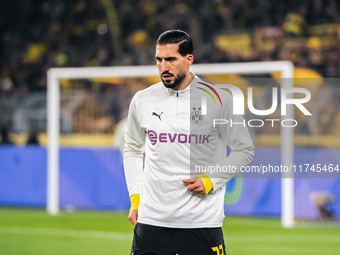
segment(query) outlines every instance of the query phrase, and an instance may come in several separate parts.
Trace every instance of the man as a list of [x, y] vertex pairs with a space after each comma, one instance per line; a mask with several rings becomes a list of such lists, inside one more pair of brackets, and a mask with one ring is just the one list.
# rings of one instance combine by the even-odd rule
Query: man
[[[193, 74], [189, 69], [194, 60], [192, 40], [186, 32], [178, 30], [170, 30], [161, 34], [157, 40], [155, 57], [162, 81], [144, 90], [137, 92], [130, 104], [125, 137], [126, 142], [124, 150], [124, 165], [127, 184], [131, 201], [129, 219], [135, 227], [131, 254], [173, 254], [188, 255], [225, 254], [225, 247], [221, 228], [224, 216], [224, 203], [225, 185], [238, 171], [209, 173], [205, 167], [219, 164], [233, 167], [237, 170], [251, 161], [253, 156], [253, 146], [247, 129], [241, 125], [232, 127], [228, 125], [213, 125], [213, 120], [222, 118], [230, 121], [239, 122], [243, 121], [243, 117], [232, 115], [232, 99], [230, 94], [222, 90], [217, 90]], [[203, 116], [201, 102], [207, 91], [219, 99], [219, 105], [213, 97], [206, 98], [207, 114]], [[226, 146], [231, 148], [231, 154], [226, 158]]]

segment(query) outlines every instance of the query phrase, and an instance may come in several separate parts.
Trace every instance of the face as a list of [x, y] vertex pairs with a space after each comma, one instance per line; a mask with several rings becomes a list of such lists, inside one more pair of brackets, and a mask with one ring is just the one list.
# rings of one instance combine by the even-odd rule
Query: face
[[156, 54], [155, 56], [157, 64], [161, 79], [165, 87], [175, 89], [179, 89], [181, 85], [189, 73], [189, 68], [193, 61], [193, 56], [190, 54], [183, 56], [178, 52], [179, 43], [175, 44], [156, 45]]

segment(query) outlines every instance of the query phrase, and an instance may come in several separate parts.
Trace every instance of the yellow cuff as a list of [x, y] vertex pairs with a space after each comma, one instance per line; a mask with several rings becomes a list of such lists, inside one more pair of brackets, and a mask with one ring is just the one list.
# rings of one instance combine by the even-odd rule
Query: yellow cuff
[[140, 202], [140, 194], [134, 194], [130, 196], [131, 205], [130, 209], [130, 213], [133, 210], [138, 209]]
[[212, 189], [213, 188], [213, 184], [210, 178], [206, 175], [200, 175], [196, 177], [200, 178], [202, 180], [205, 190], [205, 194], [207, 195]]

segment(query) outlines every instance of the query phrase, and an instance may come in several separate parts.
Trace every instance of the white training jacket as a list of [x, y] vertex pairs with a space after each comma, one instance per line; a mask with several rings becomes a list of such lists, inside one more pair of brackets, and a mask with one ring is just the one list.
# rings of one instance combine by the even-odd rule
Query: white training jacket
[[[178, 91], [167, 88], [160, 82], [136, 93], [131, 102], [127, 122], [127, 130], [125, 134], [124, 165], [126, 179], [129, 195], [140, 194], [140, 203], [138, 211], [138, 222], [150, 225], [173, 228], [191, 228], [222, 227], [224, 215], [224, 206], [225, 184], [236, 174], [240, 167], [249, 164], [253, 157], [253, 145], [242, 115], [232, 115], [232, 98], [230, 94], [203, 81], [196, 75], [194, 79], [186, 89]], [[182, 180], [194, 177], [200, 174], [205, 174], [211, 178], [213, 185], [212, 191], [202, 198], [187, 190], [187, 185]], [[206, 102], [207, 114], [202, 114], [202, 97]], [[227, 124], [219, 124], [214, 126], [214, 120], [218, 119]], [[230, 146], [231, 152], [227, 158], [226, 146]], [[225, 172], [228, 166], [232, 166], [232, 171]]]

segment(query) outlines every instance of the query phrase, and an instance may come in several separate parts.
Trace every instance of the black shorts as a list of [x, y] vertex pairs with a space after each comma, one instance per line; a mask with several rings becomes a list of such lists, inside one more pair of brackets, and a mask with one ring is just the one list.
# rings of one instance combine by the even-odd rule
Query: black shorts
[[134, 230], [134, 235], [131, 253], [131, 255], [173, 255], [177, 254], [182, 255], [225, 255], [225, 247], [222, 230], [221, 228], [196, 228], [192, 229], [170, 228], [160, 227], [137, 223]]

